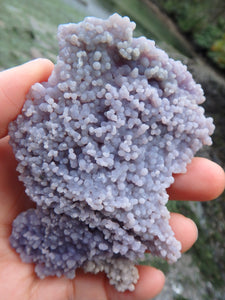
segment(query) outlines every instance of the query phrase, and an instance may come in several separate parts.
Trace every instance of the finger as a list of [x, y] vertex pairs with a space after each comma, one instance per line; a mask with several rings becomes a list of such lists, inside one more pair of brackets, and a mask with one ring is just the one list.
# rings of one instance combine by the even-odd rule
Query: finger
[[164, 285], [165, 281], [165, 277], [162, 271], [159, 270], [155, 268], [147, 266], [138, 266], [139, 276], [140, 276], [139, 280], [135, 286], [135, 290], [132, 292], [127, 291], [123, 293], [116, 291], [113, 287], [108, 284], [107, 283], [106, 288], [108, 295], [108, 299], [117, 300], [148, 300], [153, 298], [158, 294], [160, 293]]
[[53, 68], [53, 63], [46, 59], [38, 59], [29, 62], [20, 66], [12, 68], [8, 70], [0, 72], [0, 110], [1, 114], [0, 123], [0, 138], [6, 136], [7, 132], [8, 125], [10, 121], [14, 120], [21, 110], [22, 107], [25, 100], [25, 97], [30, 88], [35, 82], [39, 82], [46, 81], [51, 73]]
[[152, 267], [144, 266], [138, 266], [140, 278], [135, 287], [135, 291], [122, 293], [117, 291], [113, 286], [109, 284], [108, 280], [104, 274], [100, 273], [96, 275], [88, 273], [86, 274], [82, 271], [78, 270], [74, 280], [69, 280], [63, 277], [61, 278], [50, 277], [43, 280], [37, 279], [33, 281], [31, 288], [31, 292], [35, 299], [44, 299], [48, 300], [52, 299], [57, 300], [65, 299], [82, 300], [93, 300], [91, 299], [100, 300], [148, 300], [158, 294], [162, 290], [165, 280], [164, 274], [160, 271]]
[[198, 237], [198, 230], [196, 224], [190, 219], [178, 213], [173, 213], [169, 214], [171, 215], [169, 222], [172, 229], [175, 235], [175, 237], [181, 244], [181, 253], [185, 252], [191, 248], [196, 241]]
[[[137, 283], [133, 292], [125, 291], [127, 292], [119, 292], [111, 285], [103, 274], [100, 274], [96, 276], [91, 274], [85, 274], [77, 276], [74, 281], [74, 287], [75, 297], [72, 299], [81, 299], [90, 300], [94, 299], [127, 300], [146, 300], [156, 296], [162, 289], [165, 281], [165, 276], [161, 271], [149, 266], [138, 266], [139, 275], [140, 277]], [[85, 288], [89, 285], [90, 289]]]
[[[3, 137], [5, 138], [0, 139], [0, 208], [1, 206], [0, 213], [0, 227], [3, 223], [6, 225], [11, 223], [18, 213], [19, 213], [23, 210], [27, 209], [31, 203], [25, 193], [23, 184], [18, 180], [18, 175], [16, 171], [16, 161], [11, 148], [8, 144], [8, 137]], [[5, 225], [3, 229], [6, 229]], [[5, 233], [8, 234], [8, 232]]]
[[196, 241], [198, 237], [198, 230], [196, 224], [190, 219], [180, 214], [176, 213], [171, 213], [170, 224], [175, 234], [176, 239], [181, 242], [182, 249], [180, 251], [185, 252], [191, 248], [192, 246]]
[[186, 174], [175, 174], [174, 176], [175, 180], [171, 187], [167, 189], [171, 200], [185, 200], [202, 201], [206, 201], [211, 200], [216, 198], [224, 191], [225, 185], [225, 174], [223, 170], [220, 166], [213, 162], [209, 160], [204, 158], [197, 157], [192, 160], [192, 163], [188, 165]]

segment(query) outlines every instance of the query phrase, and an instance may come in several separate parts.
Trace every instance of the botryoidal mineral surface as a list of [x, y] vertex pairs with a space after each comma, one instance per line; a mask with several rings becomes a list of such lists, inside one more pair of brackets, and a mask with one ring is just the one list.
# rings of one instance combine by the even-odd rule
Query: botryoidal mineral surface
[[40, 278], [65, 275], [69, 278], [74, 278], [76, 269], [80, 267], [86, 272], [96, 273], [104, 271], [112, 284], [118, 291], [133, 290], [138, 279], [137, 261], [143, 258], [146, 250], [171, 262], [175, 262], [180, 256], [181, 245], [176, 239], [169, 223], [170, 215], [166, 207], [168, 196], [166, 190], [173, 182], [172, 174], [185, 172], [187, 165], [202, 146], [211, 144], [210, 136], [214, 130], [212, 119], [204, 117], [204, 109], [199, 105], [205, 100], [201, 86], [195, 83], [192, 76], [181, 62], [172, 60], [163, 50], [156, 47], [154, 42], [143, 37], [133, 38], [134, 23], [127, 18], [114, 14], [106, 20], [90, 17], [77, 24], [60, 25], [58, 30], [59, 52], [57, 62], [48, 82], [34, 84], [30, 90], [21, 113], [9, 126], [10, 143], [13, 148], [18, 164], [19, 179], [24, 183], [27, 195], [36, 203], [36, 207], [23, 212], [14, 220], [12, 234], [10, 238], [11, 245], [20, 254], [22, 261], [35, 264], [35, 271]]

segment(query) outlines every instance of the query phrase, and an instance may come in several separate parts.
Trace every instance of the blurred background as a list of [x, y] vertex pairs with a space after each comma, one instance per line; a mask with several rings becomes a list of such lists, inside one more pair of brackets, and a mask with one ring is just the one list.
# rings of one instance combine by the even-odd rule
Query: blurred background
[[[114, 12], [128, 16], [137, 24], [135, 36], [143, 35], [156, 41], [157, 45], [167, 51], [171, 57], [180, 60], [187, 65], [197, 82], [201, 83], [207, 99], [204, 105], [207, 115], [212, 116], [216, 125], [216, 129], [213, 139], [213, 147], [203, 149], [198, 155], [210, 158], [225, 168], [225, 38], [225, 0], [219, 0], [129, 0], [30, 0], [0, 0], [0, 71], [38, 57], [46, 57], [55, 62], [58, 53], [57, 32], [57, 26], [62, 23], [79, 22], [86, 16], [93, 16], [106, 18]], [[162, 269], [167, 276], [166, 284], [161, 294], [154, 299], [159, 300], [225, 300], [225, 200], [224, 194], [218, 200], [207, 203], [179, 202], [171, 201], [168, 205], [170, 210], [182, 213], [191, 218], [197, 223], [199, 231], [199, 238], [194, 247], [189, 251], [174, 265], [169, 265], [164, 261], [148, 257], [144, 263], [154, 265]]]

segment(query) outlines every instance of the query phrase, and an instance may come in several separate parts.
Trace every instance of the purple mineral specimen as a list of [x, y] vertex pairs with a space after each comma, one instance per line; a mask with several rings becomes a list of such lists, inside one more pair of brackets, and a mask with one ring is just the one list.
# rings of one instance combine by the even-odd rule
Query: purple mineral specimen
[[127, 18], [115, 14], [106, 20], [89, 17], [79, 24], [68, 24], [59, 26], [58, 36], [60, 49], [58, 59], [52, 74], [47, 82], [34, 84], [29, 92], [21, 114], [9, 127], [10, 141], [18, 163], [19, 179], [24, 182], [27, 194], [37, 207], [22, 213], [15, 219], [10, 241], [24, 262], [34, 262], [37, 275], [42, 278], [51, 275], [74, 277], [76, 268], [82, 267], [85, 271], [95, 273], [104, 271], [113, 285], [120, 291], [133, 290], [138, 278], [138, 272], [135, 266], [138, 260], [142, 259], [147, 248], [153, 254], [174, 262], [180, 257], [181, 245], [175, 238], [169, 223], [170, 215], [166, 207], [168, 197], [166, 190], [173, 182], [172, 174], [186, 172], [186, 167], [196, 152], [204, 145], [210, 145], [214, 126], [211, 118], [205, 118], [203, 108], [199, 106], [205, 99], [200, 85], [196, 84], [185, 66], [181, 62], [172, 60], [163, 50], [156, 47], [154, 42], [143, 37], [133, 38], [134, 23]]

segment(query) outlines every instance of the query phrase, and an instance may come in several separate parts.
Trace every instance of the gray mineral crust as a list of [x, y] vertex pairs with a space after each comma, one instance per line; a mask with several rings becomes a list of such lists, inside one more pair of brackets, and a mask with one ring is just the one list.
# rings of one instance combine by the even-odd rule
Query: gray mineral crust
[[134, 264], [143, 258], [146, 250], [171, 262], [175, 262], [180, 256], [181, 245], [176, 239], [169, 223], [170, 215], [166, 207], [168, 196], [166, 190], [173, 182], [172, 174], [185, 172], [187, 165], [202, 146], [211, 144], [210, 136], [214, 130], [212, 119], [204, 117], [204, 110], [200, 105], [205, 99], [201, 86], [195, 83], [191, 75], [180, 61], [174, 61], [162, 50], [156, 47], [154, 42], [143, 37], [133, 38], [134, 23], [127, 18], [114, 14], [106, 20], [90, 17], [77, 24], [60, 25], [58, 30], [59, 52], [57, 62], [48, 82], [34, 84], [30, 90], [21, 113], [9, 126], [10, 143], [13, 148], [18, 164], [19, 179], [24, 183], [27, 195], [36, 203], [36, 207], [23, 212], [14, 220], [12, 234], [10, 238], [11, 245], [20, 254], [22, 261], [35, 264], [35, 271], [40, 278], [65, 275], [69, 278], [74, 278], [76, 269], [81, 267], [84, 271], [95, 273], [104, 271], [112, 284], [118, 291], [133, 290], [138, 279], [138, 271]]

